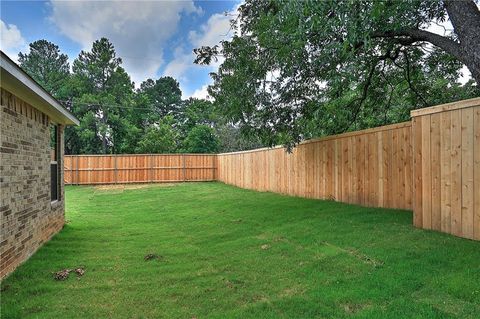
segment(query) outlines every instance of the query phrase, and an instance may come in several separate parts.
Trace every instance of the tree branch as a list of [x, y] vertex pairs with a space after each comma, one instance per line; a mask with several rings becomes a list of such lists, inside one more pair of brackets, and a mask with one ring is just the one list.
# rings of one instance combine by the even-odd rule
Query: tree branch
[[357, 106], [354, 112], [351, 120], [349, 125], [345, 126], [344, 129], [339, 132], [339, 133], [343, 133], [347, 131], [351, 126], [353, 123], [354, 125], [356, 121], [359, 113], [362, 108], [363, 103], [367, 98], [368, 94], [368, 90], [371, 84], [373, 76], [375, 69], [378, 64], [379, 60], [376, 60], [372, 65], [369, 71], [366, 79], [364, 83], [361, 96], [354, 99], [348, 104], [346, 108], [349, 109], [354, 103], [358, 102]]
[[407, 52], [403, 51], [406, 63], [406, 68], [405, 73], [407, 82], [410, 88], [420, 99], [426, 108], [429, 105], [425, 99], [423, 97], [414, 87], [411, 81], [410, 72], [410, 63]]
[[459, 43], [449, 38], [424, 30], [418, 29], [407, 29], [405, 30], [390, 31], [380, 32], [375, 32], [371, 35], [373, 39], [374, 38], [391, 38], [396, 39], [401, 44], [407, 45], [412, 44], [419, 41], [425, 41], [430, 43], [444, 50], [448, 53], [454, 56], [461, 61], [465, 63], [463, 55], [463, 51]]

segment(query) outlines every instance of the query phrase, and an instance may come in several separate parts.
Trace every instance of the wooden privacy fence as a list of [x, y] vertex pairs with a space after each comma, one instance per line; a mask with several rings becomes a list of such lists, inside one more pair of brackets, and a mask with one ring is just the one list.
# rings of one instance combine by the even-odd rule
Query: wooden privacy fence
[[437, 230], [458, 236], [480, 240], [480, 98], [412, 111], [412, 140], [414, 156], [414, 191], [415, 195], [414, 206], [414, 225], [421, 228]]
[[262, 191], [268, 191], [310, 198], [329, 199], [368, 206], [408, 209], [412, 209], [412, 153], [410, 141], [411, 123], [407, 122], [377, 128], [331, 136], [302, 143], [289, 154], [282, 148], [268, 149], [222, 154], [218, 154], [218, 180], [241, 187]]
[[328, 199], [367, 206], [407, 209], [414, 209], [414, 226], [450, 233], [457, 236], [480, 240], [480, 98], [431, 107], [411, 112], [412, 121], [337, 135], [303, 142], [290, 153], [279, 147], [212, 155], [197, 154], [95, 155], [65, 156], [65, 184], [93, 184], [153, 182], [204, 181], [217, 180], [244, 188], [262, 191], [268, 191], [311, 198]]
[[480, 98], [468, 100], [412, 111], [412, 120], [408, 122], [332, 136], [303, 142], [289, 155], [283, 148], [265, 149], [219, 154], [217, 179], [226, 183], [245, 188], [312, 198], [329, 199], [368, 206], [408, 209], [413, 209], [415, 226], [444, 232], [467, 238], [480, 240]]
[[216, 155], [210, 154], [160, 154], [126, 155], [66, 155], [64, 159], [64, 174], [65, 184], [103, 184], [126, 183], [171, 182], [196, 181], [209, 181], [216, 180]]

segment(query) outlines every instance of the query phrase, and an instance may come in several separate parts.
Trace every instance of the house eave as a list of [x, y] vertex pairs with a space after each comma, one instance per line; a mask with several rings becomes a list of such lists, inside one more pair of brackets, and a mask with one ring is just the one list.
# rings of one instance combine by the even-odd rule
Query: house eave
[[79, 125], [79, 120], [65, 108], [33, 79], [5, 54], [1, 51], [0, 64], [0, 83], [1, 87], [22, 99], [33, 107], [45, 114], [48, 115], [53, 122], [64, 125]]

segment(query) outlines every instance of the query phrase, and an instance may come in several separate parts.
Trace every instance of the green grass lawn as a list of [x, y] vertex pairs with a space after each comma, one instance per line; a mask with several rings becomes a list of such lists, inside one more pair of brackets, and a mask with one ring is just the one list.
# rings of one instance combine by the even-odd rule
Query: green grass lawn
[[[367, 208], [327, 201], [311, 200], [245, 190], [217, 183], [190, 183], [170, 186], [154, 185], [138, 189], [102, 190], [91, 187], [67, 187], [67, 223], [64, 229], [2, 283], [1, 304], [2, 318], [311, 318], [477, 318], [480, 314], [480, 243], [443, 234], [412, 228], [412, 213], [407, 211]], [[65, 281], [55, 281], [51, 272], [84, 265], [86, 272], [79, 280], [74, 273]], [[145, 262], [144, 256], [151, 252], [163, 257]]]

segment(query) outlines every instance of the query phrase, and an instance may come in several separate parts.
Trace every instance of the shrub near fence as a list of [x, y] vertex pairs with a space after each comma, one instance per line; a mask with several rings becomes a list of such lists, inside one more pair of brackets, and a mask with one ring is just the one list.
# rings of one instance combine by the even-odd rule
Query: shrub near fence
[[197, 181], [209, 181], [216, 180], [216, 155], [208, 154], [160, 154], [126, 155], [66, 155], [64, 161], [65, 184], [104, 184], [127, 183], [170, 182]]

